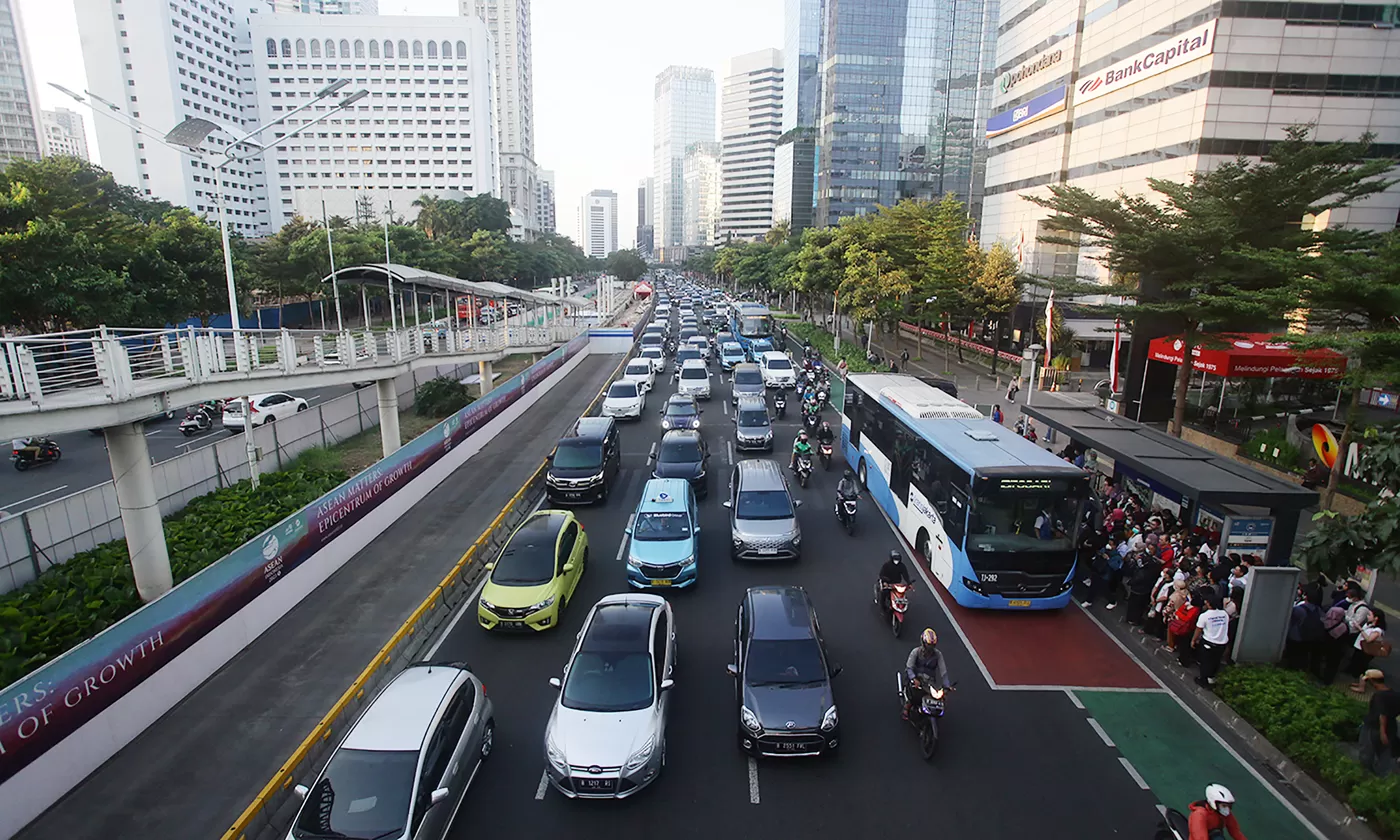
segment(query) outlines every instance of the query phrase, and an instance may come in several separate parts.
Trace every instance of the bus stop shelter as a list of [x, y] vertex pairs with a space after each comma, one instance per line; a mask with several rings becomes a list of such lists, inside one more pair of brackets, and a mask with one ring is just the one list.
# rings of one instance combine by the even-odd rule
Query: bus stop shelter
[[1158, 504], [1178, 507], [1180, 520], [1192, 526], [1218, 525], [1222, 533], [1221, 551], [1247, 554], [1263, 552], [1268, 565], [1289, 564], [1301, 512], [1319, 502], [1316, 492], [1282, 480], [1240, 462], [1169, 435], [1164, 432], [1094, 406], [1073, 403], [1047, 394], [1037, 396], [1037, 405], [1022, 407], [1022, 412], [1097, 454], [1099, 470], [1142, 494], [1149, 493]]

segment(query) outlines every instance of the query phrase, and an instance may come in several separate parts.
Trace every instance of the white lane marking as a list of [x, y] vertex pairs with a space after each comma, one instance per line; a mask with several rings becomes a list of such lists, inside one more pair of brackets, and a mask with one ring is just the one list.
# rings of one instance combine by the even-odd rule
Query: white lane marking
[[727, 451], [727, 463], [731, 465], [735, 463], [735, 457], [733, 443], [732, 441], [726, 441]]
[[1266, 789], [1318, 840], [1327, 840], [1326, 835], [1311, 822], [1247, 761], [1218, 733], [1204, 722], [1202, 718], [1180, 697], [1170, 690], [1158, 676], [1144, 665], [1140, 659], [1120, 640], [1107, 629], [1091, 611], [1079, 607], [1089, 618], [1158, 684], [1163, 692], [1173, 699], [1193, 720], [1203, 730], [1207, 733], [1257, 781]]
[[1105, 744], [1107, 746], [1111, 748], [1116, 748], [1116, 746], [1108, 734], [1098, 722], [1091, 717], [1086, 719], [1088, 723], [1094, 730]]
[[58, 487], [11, 503], [4, 507], [15, 507], [45, 496], [60, 492], [71, 485], [65, 484]]
[[747, 758], [748, 766], [749, 795], [750, 803], [755, 805], [760, 804], [760, 794], [758, 772], [758, 766], [755, 758], [751, 756]]
[[1084, 710], [1085, 708], [1081, 701], [1078, 699], [1077, 695], [1073, 690], [1065, 689], [1066, 694], [1072, 703], [1077, 709]]
[[150, 437], [159, 434], [161, 430], [154, 430], [145, 433], [145, 437]]
[[723, 410], [727, 417], [729, 414], [729, 401], [725, 399], [722, 403]]
[[633, 527], [636, 515], [635, 512], [629, 515], [626, 529], [622, 534], [616, 559], [618, 564], [622, 564], [630, 536], [628, 531]]
[[1141, 789], [1145, 791], [1150, 790], [1149, 786], [1143, 778], [1128, 760], [1129, 759], [1119, 756], [1120, 763]]
[[547, 793], [549, 785], [547, 771], [542, 771], [541, 777], [535, 795], [535, 799], [538, 801], [542, 801]]

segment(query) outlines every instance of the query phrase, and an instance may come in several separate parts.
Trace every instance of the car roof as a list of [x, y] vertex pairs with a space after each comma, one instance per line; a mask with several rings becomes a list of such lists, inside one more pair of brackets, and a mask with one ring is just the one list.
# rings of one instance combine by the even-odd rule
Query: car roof
[[749, 606], [749, 633], [751, 639], [770, 640], [789, 640], [812, 639], [816, 637], [813, 621], [813, 608], [805, 590], [798, 586], [768, 586], [748, 588], [746, 595]]
[[695, 405], [696, 401], [694, 397], [688, 394], [672, 394], [667, 400], [667, 405], [683, 403]]
[[737, 462], [735, 466], [738, 470], [740, 491], [787, 490], [786, 484], [778, 467], [773, 461], [762, 459], [745, 459]]
[[774, 350], [763, 351], [762, 357], [769, 358], [780, 357], [784, 359], [789, 359], [785, 352]]
[[767, 404], [765, 399], [755, 394], [744, 394], [739, 396], [736, 408], [740, 410], [746, 409], [767, 410]]
[[558, 533], [563, 528], [569, 514], [565, 511], [545, 509], [532, 514], [511, 536], [503, 550], [520, 547], [517, 542], [526, 546], [543, 544], [549, 546], [551, 552], [557, 543]]
[[614, 428], [616, 422], [613, 418], [601, 417], [583, 417], [578, 420], [573, 430], [572, 438], [581, 438], [593, 440], [602, 440]]
[[462, 670], [449, 666], [424, 666], [410, 666], [399, 673], [372, 702], [353, 726], [341, 748], [386, 751], [416, 751], [420, 749], [441, 704]]
[[637, 509], [637, 513], [656, 511], [670, 511], [683, 510], [689, 506], [688, 480], [678, 478], [652, 478], [647, 481], [643, 488], [642, 497]]
[[759, 371], [759, 367], [756, 363], [750, 362], [744, 362], [735, 365], [733, 370], [737, 372], [742, 369], [747, 370]]
[[640, 391], [640, 385], [635, 380], [619, 379], [610, 384], [609, 389], [609, 393], [615, 387], [621, 385], [636, 390]]
[[698, 368], [707, 370], [705, 363], [699, 359], [684, 359], [682, 365], [684, 369], [691, 369]]
[[681, 441], [701, 441], [701, 433], [697, 430], [670, 430], [665, 433], [662, 438], [661, 443]]
[[659, 597], [642, 594], [621, 594], [606, 597], [596, 604], [580, 638], [579, 652], [650, 652], [651, 626], [656, 611], [664, 607], [665, 601]]
[[654, 345], [642, 347], [640, 354], [645, 355], [652, 353], [661, 354], [661, 348]]
[[633, 358], [627, 362], [627, 368], [639, 365], [644, 365], [649, 372], [651, 369], [650, 363], [640, 358]]
[[730, 341], [726, 340], [726, 341], [721, 342], [721, 350], [735, 350], [741, 352], [743, 351], [742, 345], [735, 341]]
[[691, 343], [699, 342], [708, 345], [709, 341], [705, 336], [701, 335], [694, 335], [696, 336], [691, 336], [686, 340]]

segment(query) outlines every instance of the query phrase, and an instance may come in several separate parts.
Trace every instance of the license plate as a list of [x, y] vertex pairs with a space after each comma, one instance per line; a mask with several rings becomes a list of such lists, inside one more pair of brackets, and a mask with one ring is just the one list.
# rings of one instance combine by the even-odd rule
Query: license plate
[[1030, 607], [1032, 603], [1028, 600], [1008, 600], [1008, 605], [1012, 607]]
[[610, 790], [613, 786], [613, 779], [591, 778], [575, 778], [574, 783], [576, 788], [582, 790]]
[[650, 579], [650, 583], [652, 586], [663, 587], [672, 585], [672, 580], [668, 579]]
[[806, 750], [806, 745], [794, 742], [781, 742], [776, 745], [779, 752], [800, 752]]
[[519, 629], [524, 626], [524, 622], [520, 621], [500, 621], [497, 626], [504, 629]]
[[776, 549], [769, 548], [767, 549], [759, 549], [755, 552], [760, 555], [776, 555], [779, 551]]

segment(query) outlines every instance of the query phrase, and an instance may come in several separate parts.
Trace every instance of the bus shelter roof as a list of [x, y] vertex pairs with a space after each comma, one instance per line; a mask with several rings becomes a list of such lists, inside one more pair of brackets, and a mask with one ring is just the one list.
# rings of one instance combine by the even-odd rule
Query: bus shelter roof
[[1301, 510], [1317, 503], [1317, 492], [1281, 480], [1233, 459], [1171, 436], [1162, 431], [1109, 412], [1100, 407], [1070, 403], [1048, 394], [1036, 393], [1036, 404], [1021, 407], [1023, 413], [1065, 434], [1078, 443], [1111, 457], [1115, 462], [1179, 492], [1182, 496], [1209, 505], [1252, 506], [1283, 510]]
[[[497, 283], [487, 283], [465, 280], [401, 264], [375, 264], [360, 265], [339, 269], [333, 275], [338, 282], [387, 288], [390, 276], [396, 283], [459, 295], [473, 295], [496, 299], [504, 298], [529, 303], [540, 303], [551, 302], [546, 298], [523, 290]], [[323, 278], [322, 283], [331, 283], [332, 274]]]

